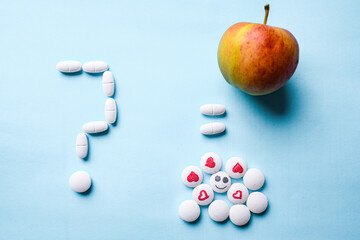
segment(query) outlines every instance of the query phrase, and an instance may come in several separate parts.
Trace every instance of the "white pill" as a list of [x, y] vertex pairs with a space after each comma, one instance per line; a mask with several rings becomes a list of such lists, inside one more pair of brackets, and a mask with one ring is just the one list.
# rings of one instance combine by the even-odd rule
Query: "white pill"
[[230, 188], [231, 184], [231, 180], [229, 176], [229, 175], [222, 171], [221, 171], [214, 174], [210, 177], [210, 185], [215, 192], [219, 193], [223, 193], [227, 191]]
[[248, 190], [243, 184], [239, 183], [236, 183], [232, 184], [227, 193], [228, 199], [234, 204], [241, 204], [245, 203], [249, 195], [249, 191]]
[[113, 96], [114, 92], [114, 86], [115, 88], [113, 75], [110, 71], [106, 71], [103, 73], [102, 82], [103, 90], [106, 96]]
[[224, 106], [220, 104], [205, 104], [200, 107], [200, 112], [205, 115], [212, 115], [210, 116], [220, 115], [224, 114], [226, 110]]
[[64, 61], [60, 62], [56, 65], [56, 69], [61, 72], [68, 73], [72, 73], [80, 71], [82, 67], [81, 63], [77, 61], [73, 61], [71, 60], [69, 61]]
[[84, 171], [76, 171], [78, 172], [73, 173], [70, 178], [69, 181], [70, 187], [71, 187], [73, 191], [81, 193], [86, 192], [91, 186], [91, 179], [88, 173]]
[[214, 193], [212, 189], [209, 185], [205, 184], [202, 184], [194, 188], [193, 193], [192, 195], [195, 202], [202, 206], [208, 205], [213, 201], [214, 197]]
[[246, 171], [247, 171], [247, 165], [245, 161], [242, 158], [238, 157], [231, 157], [227, 162], [225, 167], [226, 171], [230, 177], [237, 179], [242, 177], [244, 176]]
[[263, 212], [267, 209], [268, 205], [268, 201], [266, 196], [262, 193], [260, 192], [252, 192], [249, 196], [246, 203], [250, 211], [256, 214], [259, 214]]
[[265, 178], [263, 174], [260, 170], [256, 169], [249, 169], [245, 174], [243, 180], [244, 184], [248, 189], [253, 190], [257, 190], [261, 188], [264, 184]]
[[205, 135], [212, 135], [221, 133], [225, 131], [226, 127], [224, 123], [218, 122], [213, 122], [215, 123], [210, 123], [202, 125], [200, 128], [200, 132]]
[[242, 226], [247, 224], [249, 221], [251, 217], [251, 214], [247, 206], [243, 205], [234, 205], [230, 208], [229, 215], [230, 221], [234, 224], [238, 226]]
[[106, 62], [102, 61], [91, 61], [83, 64], [83, 69], [85, 72], [92, 73], [98, 73], [106, 71], [108, 68], [108, 66]]
[[187, 200], [183, 202], [182, 202], [179, 207], [179, 214], [180, 218], [187, 222], [193, 222], [197, 220], [199, 218], [200, 214], [200, 208], [198, 204], [193, 200]]
[[225, 201], [221, 200], [215, 200], [215, 201], [211, 203], [208, 209], [209, 217], [213, 220], [217, 222], [222, 222], [226, 220], [228, 218], [229, 214], [229, 207]]
[[189, 187], [193, 188], [201, 184], [201, 183], [203, 179], [203, 174], [201, 170], [198, 167], [194, 166], [189, 166], [185, 168], [182, 173], [182, 180], [185, 185]]
[[222, 161], [218, 154], [217, 154], [213, 152], [209, 152], [205, 154], [202, 157], [200, 162], [202, 170], [207, 173], [209, 174], [213, 174], [217, 172], [221, 169], [222, 163]]
[[108, 125], [107, 122], [103, 121], [93, 121], [95, 122], [90, 122], [83, 125], [83, 131], [87, 133], [100, 133], [106, 131], [108, 129]]
[[105, 118], [108, 123], [112, 124], [116, 122], [117, 114], [117, 108], [115, 100], [113, 98], [109, 98], [106, 100], [105, 107]]
[[87, 134], [81, 133], [80, 132], [77, 136], [76, 141], [76, 151], [79, 158], [86, 158], [88, 154], [88, 139], [86, 135]]

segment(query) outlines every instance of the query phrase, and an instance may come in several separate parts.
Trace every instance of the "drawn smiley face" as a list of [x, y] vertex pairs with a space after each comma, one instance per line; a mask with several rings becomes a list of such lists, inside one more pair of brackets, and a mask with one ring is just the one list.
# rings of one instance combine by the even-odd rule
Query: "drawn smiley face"
[[223, 193], [227, 191], [230, 187], [231, 185], [231, 180], [228, 174], [222, 171], [219, 172], [214, 174], [213, 174], [210, 179], [210, 184], [213, 190], [218, 193]]

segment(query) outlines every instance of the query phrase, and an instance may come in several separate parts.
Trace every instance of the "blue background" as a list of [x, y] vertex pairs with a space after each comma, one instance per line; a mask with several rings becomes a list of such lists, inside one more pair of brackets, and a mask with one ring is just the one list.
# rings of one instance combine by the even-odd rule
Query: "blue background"
[[[284, 0], [270, 0], [271, 7], [268, 24], [290, 30], [300, 44], [300, 62], [295, 74], [286, 86], [274, 94], [262, 97], [251, 97], [228, 85], [222, 77], [217, 64], [217, 46], [224, 31], [236, 22], [262, 22], [267, 1], [233, 0], [219, 1], [191, 0], [175, 1], [163, 0], [141, 1], [0, 1], [0, 62], [1, 70], [0, 101], [1, 105], [0, 132], [0, 239], [227, 239], [231, 238], [266, 239], [360, 239], [360, 181], [359, 177], [360, 105], [359, 95], [360, 27], [359, 7], [356, 0], [313, 1], [309, 0], [291, 2]], [[201, 156], [208, 151], [217, 152], [224, 161], [233, 156], [244, 157], [249, 167], [261, 168], [267, 179], [263, 191], [268, 197], [270, 205], [267, 212], [260, 216], [253, 215], [250, 224], [244, 228], [235, 227], [230, 221], [223, 224], [216, 223], [208, 218], [207, 208], [201, 208], [201, 219], [195, 224], [184, 223], [178, 216], [178, 205], [191, 197], [192, 190], [183, 185], [180, 178], [181, 172], [188, 165], [199, 165]], [[87, 162], [77, 158], [75, 151], [75, 139], [83, 124], [89, 121], [104, 120], [104, 105], [106, 98], [102, 92], [101, 76], [93, 76], [85, 73], [68, 76], [55, 71], [56, 62], [71, 59], [86, 62], [92, 60], [106, 60], [116, 79], [116, 99], [119, 111], [118, 125], [112, 127], [107, 135], [90, 137], [90, 154]], [[69, 176], [76, 170], [88, 170], [93, 180], [93, 189], [87, 196], [74, 193], [68, 185]], [[203, 137], [198, 130], [202, 124], [219, 120], [227, 125], [227, 134], [214, 138]], [[206, 118], [199, 113], [199, 106], [207, 103], [221, 103], [227, 107], [227, 115], [220, 119]], [[216, 194], [216, 199], [226, 199], [225, 195]]]

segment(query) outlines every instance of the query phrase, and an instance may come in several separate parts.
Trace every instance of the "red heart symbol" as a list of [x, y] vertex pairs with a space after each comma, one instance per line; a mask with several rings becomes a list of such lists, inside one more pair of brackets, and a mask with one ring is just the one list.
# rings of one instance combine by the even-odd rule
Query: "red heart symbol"
[[206, 161], [205, 167], [206, 166], [210, 168], [214, 168], [215, 166], [215, 161], [214, 163], [213, 157], [209, 157]]
[[191, 172], [188, 176], [187, 179], [188, 182], [195, 182], [199, 181], [199, 176], [195, 173], [192, 171]]
[[243, 168], [239, 163], [235, 163], [237, 164], [233, 167], [232, 171], [235, 173], [239, 172], [237, 173], [243, 173]]
[[205, 190], [201, 190], [199, 195], [198, 198], [200, 201], [203, 201], [209, 198], [209, 196]]
[[236, 191], [233, 195], [232, 194], [233, 198], [237, 199], [241, 199], [242, 197], [242, 192], [240, 190]]

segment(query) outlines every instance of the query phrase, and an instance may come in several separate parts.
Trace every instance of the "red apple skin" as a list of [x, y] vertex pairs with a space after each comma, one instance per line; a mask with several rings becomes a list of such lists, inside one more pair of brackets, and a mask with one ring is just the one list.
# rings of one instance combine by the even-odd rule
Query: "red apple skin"
[[227, 82], [247, 93], [253, 95], [264, 95], [275, 91], [282, 87], [291, 77], [295, 71], [298, 64], [299, 56], [299, 47], [297, 41], [293, 35], [287, 30], [262, 24], [248, 23], [237, 23], [230, 27], [223, 35], [218, 48], [218, 63], [222, 74]]

